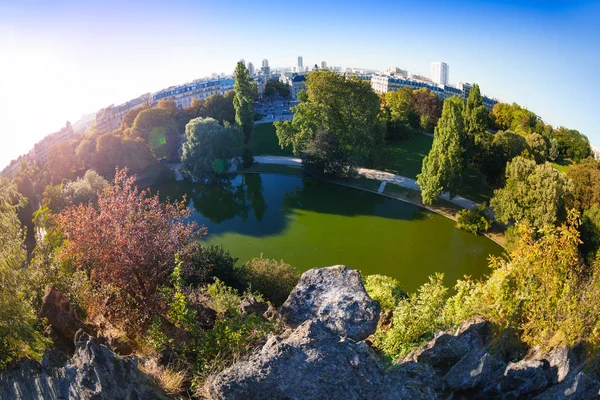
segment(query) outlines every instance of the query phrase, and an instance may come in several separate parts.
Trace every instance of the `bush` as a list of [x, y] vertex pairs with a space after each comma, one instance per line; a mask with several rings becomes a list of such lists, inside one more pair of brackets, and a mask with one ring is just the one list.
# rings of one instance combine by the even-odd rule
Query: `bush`
[[393, 313], [392, 327], [386, 331], [377, 331], [373, 345], [386, 356], [394, 360], [432, 338], [436, 330], [444, 327], [444, 321], [442, 313], [444, 305], [444, 297], [447, 290], [443, 285], [443, 274], [437, 274], [429, 278], [429, 282], [421, 286], [417, 292], [399, 302]]
[[373, 275], [368, 275], [365, 279], [365, 288], [370, 297], [374, 300], [378, 301], [382, 310], [391, 310], [395, 309], [399, 302], [407, 297], [407, 295], [402, 289], [399, 282], [395, 279], [387, 276], [375, 274]]
[[225, 283], [225, 285], [233, 287], [239, 290], [244, 290], [244, 285], [240, 282], [237, 269], [235, 265], [237, 258], [232, 257], [230, 253], [224, 249], [221, 245], [202, 245], [196, 241], [189, 244], [185, 249], [182, 255], [183, 263], [183, 277], [188, 284], [196, 285], [208, 280], [213, 282], [217, 279]]
[[475, 234], [486, 231], [491, 227], [492, 221], [486, 216], [487, 208], [486, 203], [482, 203], [474, 208], [473, 210], [464, 209], [459, 211], [456, 226], [459, 228]]
[[255, 258], [245, 263], [241, 268], [239, 273], [242, 281], [252, 289], [262, 294], [275, 305], [279, 306], [283, 304], [292, 290], [296, 285], [300, 277], [295, 271], [293, 267], [283, 261], [272, 260], [259, 257], [261, 258]]

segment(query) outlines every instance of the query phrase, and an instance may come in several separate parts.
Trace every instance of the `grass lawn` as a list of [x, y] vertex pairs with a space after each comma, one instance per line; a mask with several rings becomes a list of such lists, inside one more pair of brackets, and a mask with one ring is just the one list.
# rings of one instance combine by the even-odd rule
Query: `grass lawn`
[[485, 184], [483, 178], [478, 170], [472, 167], [466, 171], [458, 194], [463, 196], [478, 203], [484, 202], [488, 202], [488, 206], [490, 200], [493, 195], [493, 190]]
[[569, 159], [558, 159], [551, 163], [557, 170], [561, 172], [566, 174], [567, 171], [573, 163], [573, 161]]
[[386, 147], [390, 153], [390, 157], [387, 163], [383, 165], [383, 169], [388, 172], [416, 179], [417, 174], [421, 172], [423, 158], [428, 154], [432, 146], [433, 138], [425, 135], [417, 134], [414, 138], [406, 141], [390, 142], [385, 143]]
[[266, 123], [262, 124], [254, 125], [254, 130], [251, 139], [251, 148], [253, 156], [262, 155], [285, 156], [293, 156], [291, 146], [289, 146], [284, 149], [280, 148], [276, 134], [275, 128], [272, 123]]
[[269, 173], [275, 173], [288, 175], [299, 176], [303, 176], [302, 172], [302, 168], [298, 166], [285, 165], [273, 164], [266, 164], [256, 163], [251, 166], [247, 168], [239, 168], [239, 172], [246, 172]]

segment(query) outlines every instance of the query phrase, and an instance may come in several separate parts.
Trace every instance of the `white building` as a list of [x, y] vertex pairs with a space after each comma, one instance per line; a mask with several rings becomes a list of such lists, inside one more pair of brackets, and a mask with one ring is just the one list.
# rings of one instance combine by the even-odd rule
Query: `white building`
[[402, 69], [398, 67], [391, 67], [386, 70], [385, 75], [395, 76], [399, 76], [405, 78], [409, 77], [408, 76], [408, 71]]
[[189, 106], [194, 98], [204, 100], [212, 95], [217, 94], [223, 95], [234, 89], [234, 78], [228, 78], [220, 77], [217, 79], [212, 79], [208, 80], [204, 79], [194, 81], [190, 83], [178, 86], [171, 87], [160, 91], [156, 93], [152, 96], [153, 102], [157, 102], [160, 100], [173, 100], [179, 108]]
[[443, 62], [433, 62], [431, 65], [431, 77], [432, 81], [438, 84], [447, 85], [449, 82], [449, 68], [447, 64]]
[[298, 71], [304, 71], [303, 64], [303, 60], [302, 56], [298, 56], [298, 62], [297, 67], [298, 65]]
[[247, 67], [249, 72], [250, 76], [254, 76], [255, 74], [255, 68], [252, 62], [249, 62]]
[[326, 61], [322, 61], [321, 64], [321, 69], [327, 70], [328, 68], [327, 69], [327, 65]]
[[269, 64], [267, 59], [263, 59], [262, 61], [262, 65], [261, 69], [262, 75], [268, 79], [270, 78], [270, 73], [271, 75]]

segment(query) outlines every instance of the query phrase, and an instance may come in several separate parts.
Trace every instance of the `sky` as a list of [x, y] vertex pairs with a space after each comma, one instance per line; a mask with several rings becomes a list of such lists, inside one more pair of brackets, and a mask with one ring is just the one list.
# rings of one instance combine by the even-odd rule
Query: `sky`
[[431, 61], [445, 61], [450, 67], [450, 83], [466, 82], [479, 83], [483, 94], [508, 102], [516, 102], [540, 115], [546, 123], [578, 130], [588, 136], [593, 145], [600, 147], [600, 100], [600, 1], [475, 1], [383, 0], [376, 2], [306, 0], [297, 2], [263, 1], [126, 1], [0, 0], [0, 170], [46, 135], [62, 128], [68, 120], [74, 123], [83, 115], [163, 88], [221, 72], [231, 73], [237, 60], [242, 58], [259, 66], [265, 57], [271, 66], [295, 66], [298, 55], [303, 55], [304, 65], [321, 64], [380, 69], [396, 66], [429, 77]]

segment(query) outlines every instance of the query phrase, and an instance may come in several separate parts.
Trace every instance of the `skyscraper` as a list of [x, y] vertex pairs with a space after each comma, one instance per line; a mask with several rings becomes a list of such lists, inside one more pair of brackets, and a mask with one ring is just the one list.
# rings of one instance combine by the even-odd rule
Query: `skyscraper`
[[322, 61], [321, 64], [321, 69], [327, 70], [325, 69], [327, 69], [327, 65], [326, 61]]
[[299, 71], [303, 71], [304, 70], [303, 65], [303, 60], [302, 56], [298, 56], [298, 69]]
[[449, 67], [446, 63], [442, 62], [433, 62], [431, 65], [431, 78], [433, 82], [444, 85], [448, 84], [449, 80]]
[[247, 67], [249, 72], [250, 76], [254, 76], [255, 72], [255, 68], [252, 62], [249, 62]]
[[267, 58], [262, 60], [262, 65], [261, 69], [262, 75], [266, 77], [268, 79], [270, 76], [270, 70]]

